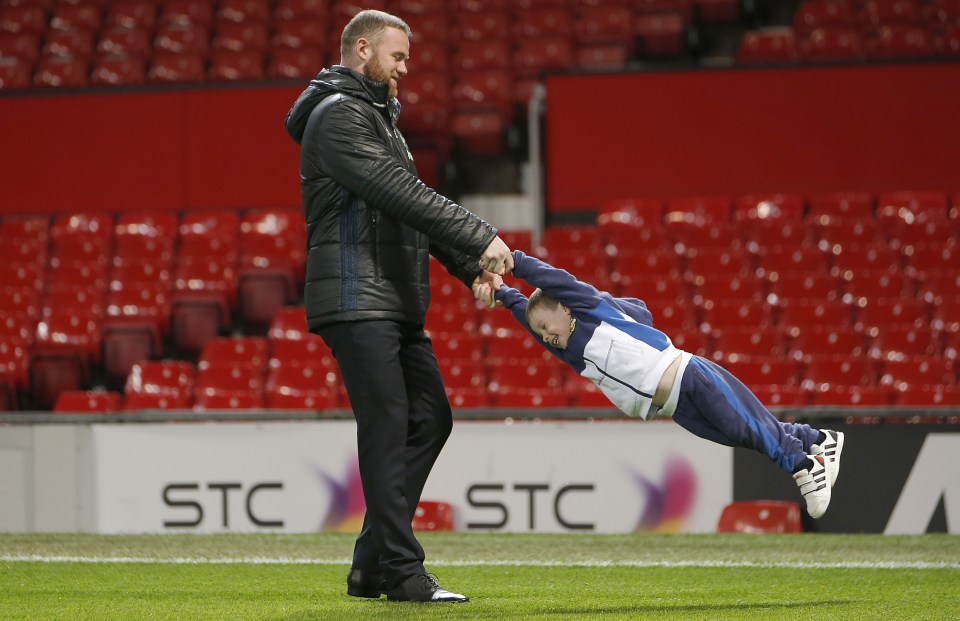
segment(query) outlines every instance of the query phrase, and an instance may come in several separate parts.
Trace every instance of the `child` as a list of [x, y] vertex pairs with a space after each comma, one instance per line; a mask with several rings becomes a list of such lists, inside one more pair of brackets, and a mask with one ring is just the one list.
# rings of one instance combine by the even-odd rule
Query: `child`
[[652, 316], [643, 302], [635, 298], [615, 298], [536, 258], [515, 250], [513, 275], [538, 288], [528, 298], [495, 278], [495, 284], [477, 284], [474, 288], [475, 297], [492, 306], [502, 303], [548, 350], [595, 384], [623, 413], [646, 420], [655, 415], [668, 416], [695, 435], [728, 446], [750, 448], [762, 452], [795, 478], [811, 518], [820, 518], [827, 509], [838, 473], [844, 436], [841, 432], [814, 429], [807, 425], [779, 422], [741, 382], [720, 366], [705, 358], [677, 349], [666, 335], [653, 327]]

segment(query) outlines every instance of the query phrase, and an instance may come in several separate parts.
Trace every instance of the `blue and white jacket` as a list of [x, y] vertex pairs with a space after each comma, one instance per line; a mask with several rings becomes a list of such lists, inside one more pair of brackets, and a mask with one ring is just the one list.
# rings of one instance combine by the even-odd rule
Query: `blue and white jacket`
[[[674, 347], [668, 336], [653, 327], [652, 315], [641, 300], [634, 298], [617, 298], [577, 279], [569, 273], [519, 251], [513, 251], [515, 265], [512, 274], [539, 288], [568, 308], [577, 320], [575, 330], [569, 337], [566, 349], [560, 349], [546, 343], [525, 321], [527, 298], [517, 290], [504, 285], [495, 295], [514, 316], [545, 348], [592, 382], [626, 415], [648, 419], [655, 414], [672, 415], [677, 403], [682, 374], [692, 355]], [[671, 393], [666, 403], [657, 411], [651, 411], [652, 400], [664, 372], [679, 356], [681, 361]]]

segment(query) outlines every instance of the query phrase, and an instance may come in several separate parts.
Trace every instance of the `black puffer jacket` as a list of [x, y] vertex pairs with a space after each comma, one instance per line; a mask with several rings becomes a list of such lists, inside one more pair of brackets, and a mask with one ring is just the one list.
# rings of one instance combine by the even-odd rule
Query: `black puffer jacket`
[[498, 231], [470, 212], [427, 187], [418, 178], [411, 153], [396, 126], [400, 105], [395, 99], [388, 100], [388, 84], [369, 80], [348, 68], [337, 66], [322, 71], [296, 101], [285, 119], [287, 131], [301, 145], [300, 176], [309, 243], [304, 296], [309, 329], [337, 322], [377, 319], [423, 324], [429, 301], [429, 254], [433, 254], [450, 273], [469, 286], [480, 271], [478, 260]]

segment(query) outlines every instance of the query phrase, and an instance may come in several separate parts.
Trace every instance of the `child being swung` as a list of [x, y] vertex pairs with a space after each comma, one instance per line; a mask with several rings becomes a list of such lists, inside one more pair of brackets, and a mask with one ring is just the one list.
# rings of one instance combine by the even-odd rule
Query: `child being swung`
[[474, 287], [475, 296], [492, 306], [502, 303], [545, 348], [595, 384], [621, 412], [634, 417], [668, 416], [695, 435], [726, 446], [750, 448], [764, 454], [795, 479], [811, 517], [818, 518], [825, 514], [838, 473], [844, 438], [841, 432], [815, 429], [807, 425], [780, 422], [763, 406], [755, 395], [724, 368], [707, 359], [676, 348], [668, 336], [653, 327], [652, 315], [641, 300], [634, 298], [616, 298], [569, 274], [521, 251], [514, 251], [514, 276], [538, 288], [528, 297], [496, 280], [495, 285], [480, 284]]

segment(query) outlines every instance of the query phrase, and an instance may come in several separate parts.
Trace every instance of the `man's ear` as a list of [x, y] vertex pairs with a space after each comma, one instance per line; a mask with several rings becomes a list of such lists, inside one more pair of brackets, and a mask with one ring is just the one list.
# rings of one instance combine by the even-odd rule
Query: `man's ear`
[[564, 313], [568, 315], [572, 314], [571, 313], [570, 309], [562, 304], [560, 306]]
[[358, 38], [356, 45], [356, 52], [359, 58], [365, 61], [369, 59], [368, 58], [370, 53], [371, 47], [369, 40], [362, 38]]

